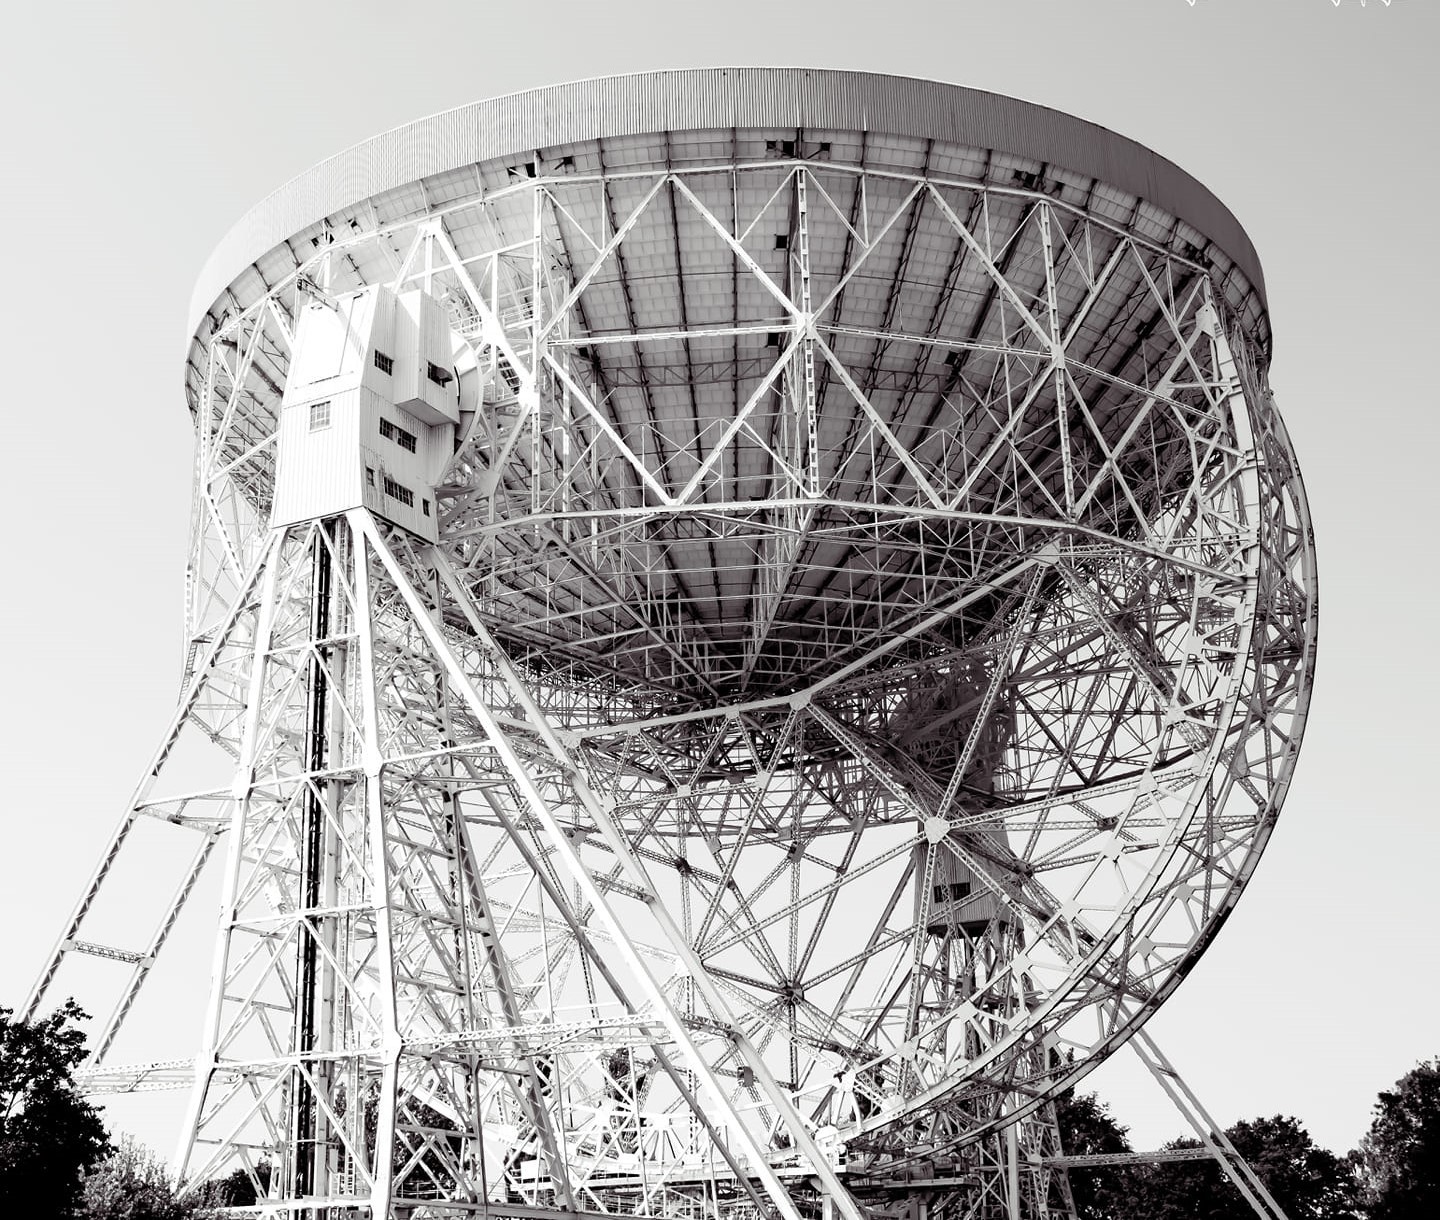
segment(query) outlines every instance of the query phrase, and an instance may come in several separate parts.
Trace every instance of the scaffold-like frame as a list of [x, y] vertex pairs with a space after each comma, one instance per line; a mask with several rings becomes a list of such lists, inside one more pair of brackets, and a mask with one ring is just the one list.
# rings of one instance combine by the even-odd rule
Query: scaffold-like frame
[[[268, 1215], [725, 1215], [900, 1214], [919, 1197], [948, 1217], [1066, 1212], [1063, 1161], [1046, 1104], [1137, 1031], [1203, 952], [1251, 875], [1283, 799], [1303, 730], [1316, 635], [1313, 543], [1299, 473], [1265, 379], [1270, 335], [1253, 257], [1095, 172], [941, 131], [917, 133], [757, 123], [554, 141], [355, 196], [252, 258], [200, 320], [186, 377], [198, 437], [183, 697], [165, 740], [31, 999], [33, 1012], [67, 959], [88, 955], [121, 974], [89, 1077], [96, 1089], [192, 1088], [181, 1167], [192, 1184], [244, 1166]], [[278, 412], [300, 307], [379, 284], [442, 298], [455, 331], [463, 427], [436, 496], [440, 542], [431, 545], [362, 508], [271, 529]], [[111, 1046], [217, 844], [226, 863], [210, 1006], [196, 1061], [111, 1066]], [[194, 835], [196, 851], [146, 946], [109, 946], [85, 918], [140, 818]]]

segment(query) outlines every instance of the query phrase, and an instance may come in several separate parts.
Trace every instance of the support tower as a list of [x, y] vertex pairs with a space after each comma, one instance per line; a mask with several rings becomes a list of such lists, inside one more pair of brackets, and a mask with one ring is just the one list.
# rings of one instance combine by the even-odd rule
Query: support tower
[[[38, 986], [32, 1011], [76, 955], [100, 959], [116, 980], [91, 1079], [98, 1088], [189, 1087], [180, 1168], [190, 1184], [245, 1168], [269, 1216], [408, 1218], [577, 1214], [694, 1217], [1037, 1216], [1068, 1211], [1049, 1102], [1135, 1032], [1194, 964], [1251, 875], [1284, 796], [1303, 728], [1314, 642], [1313, 550], [1299, 474], [1266, 381], [1271, 336], [1258, 258], [1232, 214], [1185, 172], [1119, 135], [1034, 105], [931, 82], [830, 71], [727, 69], [617, 77], [490, 100], [397, 130], [327, 161], [265, 200], [218, 247], [198, 288], [184, 385], [198, 440], [183, 691], [175, 719]], [[187, 898], [213, 884], [220, 906], [208, 1015], [181, 1062], [114, 1067], [116, 1037]], [[147, 941], [117, 946], [88, 916], [113, 867], [151, 822], [197, 846]]]

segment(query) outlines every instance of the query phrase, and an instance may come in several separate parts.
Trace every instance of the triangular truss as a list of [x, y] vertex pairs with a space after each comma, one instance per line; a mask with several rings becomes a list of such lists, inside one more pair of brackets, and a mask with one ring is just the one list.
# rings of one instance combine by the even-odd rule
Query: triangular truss
[[[999, 187], [914, 163], [881, 170], [826, 160], [783, 138], [772, 157], [613, 170], [598, 145], [586, 170], [544, 159], [448, 184], [449, 204], [388, 213], [383, 199], [269, 261], [219, 305], [188, 376], [200, 439], [182, 700], [174, 720], [30, 1002], [53, 993], [63, 962], [94, 958], [123, 975], [87, 1079], [105, 1089], [192, 1088], [181, 1166], [190, 1184], [244, 1166], [270, 1214], [769, 1216], [903, 1214], [1064, 1216], [1069, 1208], [1048, 1100], [1122, 1043], [1179, 984], [1252, 873], [1286, 789], [1303, 727], [1313, 649], [1313, 553], [1300, 480], [1261, 370], [1247, 298], [1133, 200], [1125, 222], [1018, 170]], [[270, 529], [279, 413], [301, 302], [376, 285], [445, 300], [463, 386], [454, 451], [434, 491], [436, 546], [357, 509]], [[224, 854], [222, 917], [200, 1058], [113, 1067], [115, 1037], [209, 862]], [[98, 932], [97, 897], [142, 830], [188, 840], [170, 901], [136, 941]]]
[[797, 1214], [750, 1132], [759, 1120], [735, 1107], [711, 1068], [742, 1035], [706, 1005], [682, 1014], [646, 957], [673, 966], [673, 946], [636, 944], [614, 906], [618, 896], [651, 904], [642, 870], [586, 865], [597, 800], [581, 798], [558, 743], [493, 643], [488, 665], [458, 662], [443, 619], [445, 563], [359, 513], [278, 532], [261, 576], [255, 623], [216, 979], [183, 1163], [188, 1180], [202, 1181], [232, 1162], [272, 1165], [272, 1200], [303, 1199], [337, 1208], [436, 1198], [608, 1212], [624, 1197], [643, 1211], [664, 1196], [739, 1195], [767, 1211]]

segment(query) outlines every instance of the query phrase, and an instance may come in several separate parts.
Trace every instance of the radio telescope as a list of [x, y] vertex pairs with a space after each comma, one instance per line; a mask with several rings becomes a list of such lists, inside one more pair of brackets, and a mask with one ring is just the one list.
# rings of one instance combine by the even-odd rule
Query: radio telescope
[[[1242, 892], [1277, 817], [1303, 731], [1315, 642], [1314, 550], [1298, 469], [1266, 382], [1272, 338], [1258, 258], [1235, 218], [1198, 181], [1128, 139], [1042, 107], [934, 82], [834, 71], [730, 69], [607, 78], [486, 101], [401, 128], [326, 161], [264, 200], [221, 243], [200, 278], [183, 381], [198, 440], [183, 693], [174, 721], [30, 1001], [33, 1012], [69, 958], [97, 957], [118, 979], [90, 1077], [95, 1088], [189, 1087], [180, 1169], [190, 1184], [246, 1170], [265, 1216], [921, 1216], [1045, 1214], [1059, 1191], [1049, 1102], [1138, 1030], [1195, 963]], [[181, 908], [212, 872], [222, 895], [208, 1013], [180, 1061], [116, 1067], [110, 1050]], [[115, 945], [91, 910], [113, 867], [151, 822], [195, 849], [148, 941]], [[1008, 1139], [1012, 1181], [994, 1169]]]

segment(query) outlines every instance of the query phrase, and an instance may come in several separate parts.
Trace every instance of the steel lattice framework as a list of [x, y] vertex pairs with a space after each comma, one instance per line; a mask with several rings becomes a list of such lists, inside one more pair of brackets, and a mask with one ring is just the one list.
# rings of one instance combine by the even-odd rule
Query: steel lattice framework
[[[192, 1087], [182, 1167], [191, 1182], [250, 1167], [269, 1215], [530, 1216], [548, 1212], [717, 1216], [898, 1213], [921, 1197], [950, 1217], [1002, 1214], [1005, 1139], [1019, 1145], [1031, 1215], [1068, 1208], [1047, 1102], [1131, 1035], [1195, 963], [1251, 875], [1285, 793], [1303, 728], [1315, 639], [1314, 551], [1299, 473], [1266, 383], [1269, 329], [1253, 257], [1091, 169], [971, 138], [949, 126], [782, 124], [774, 117], [507, 146], [397, 185], [362, 189], [254, 255], [198, 322], [186, 382], [198, 437], [184, 693], [171, 727], [30, 1004], [37, 1005], [69, 954], [110, 958], [124, 977], [96, 1050], [96, 1088]], [[360, 507], [271, 528], [278, 418], [300, 307], [378, 284], [441, 298], [456, 334], [461, 427], [436, 494], [434, 545]], [[216, 845], [224, 857], [222, 910], [208, 1015], [195, 1062], [108, 1067], [115, 1035]], [[194, 834], [197, 850], [149, 944], [123, 951], [86, 929], [92, 903], [141, 818]], [[826, 88], [873, 90], [876, 79], [829, 73]]]

